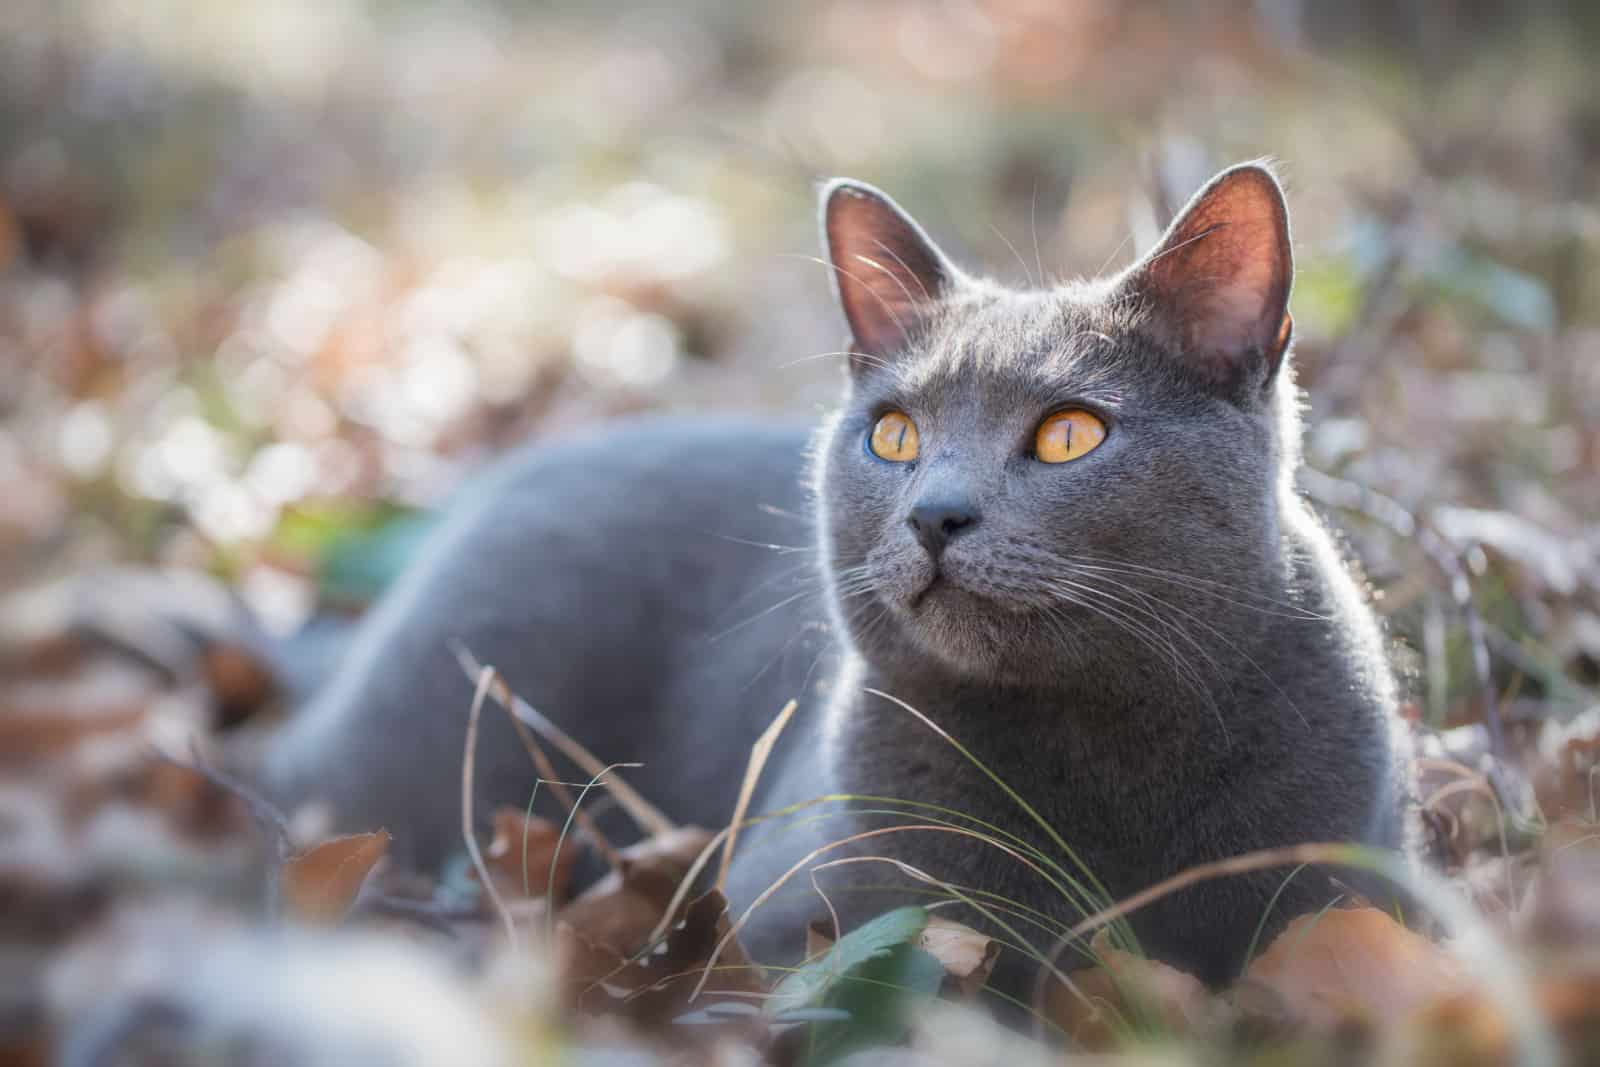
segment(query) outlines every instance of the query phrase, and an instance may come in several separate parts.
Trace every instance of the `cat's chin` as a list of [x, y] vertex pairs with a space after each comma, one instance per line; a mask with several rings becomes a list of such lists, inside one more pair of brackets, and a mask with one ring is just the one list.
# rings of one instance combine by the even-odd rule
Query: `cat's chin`
[[989, 596], [943, 577], [936, 577], [910, 601], [905, 610], [908, 626], [916, 641], [924, 650], [960, 673], [973, 676], [988, 676], [999, 670], [1014, 650], [1016, 618], [1008, 608]]

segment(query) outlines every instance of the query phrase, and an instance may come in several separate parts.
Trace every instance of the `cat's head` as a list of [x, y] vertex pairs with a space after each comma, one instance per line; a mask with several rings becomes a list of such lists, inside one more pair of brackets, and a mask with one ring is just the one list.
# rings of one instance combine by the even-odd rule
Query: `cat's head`
[[1025, 684], [1128, 648], [1158, 659], [1159, 642], [1174, 640], [1153, 613], [1201, 610], [1228, 596], [1247, 596], [1279, 558], [1276, 496], [1293, 472], [1294, 392], [1285, 361], [1290, 339], [1291, 250], [1283, 192], [1268, 168], [1248, 163], [1220, 174], [1194, 197], [1153, 250], [1118, 276], [1042, 290], [1016, 291], [964, 274], [885, 194], [860, 182], [834, 181], [822, 193], [823, 239], [851, 336], [848, 384], [843, 405], [820, 438], [818, 460], [820, 535], [839, 617], [867, 657], [924, 657], [964, 676]]

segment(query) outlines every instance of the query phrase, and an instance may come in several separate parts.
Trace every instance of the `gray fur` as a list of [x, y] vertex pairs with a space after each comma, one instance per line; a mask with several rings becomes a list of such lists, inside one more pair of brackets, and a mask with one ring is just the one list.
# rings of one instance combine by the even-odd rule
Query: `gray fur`
[[[344, 672], [290, 728], [267, 765], [280, 797], [325, 796], [347, 826], [388, 826], [408, 860], [432, 865], [459, 847], [459, 772], [470, 687], [447, 647], [458, 639], [605, 760], [645, 762], [627, 777], [677, 819], [716, 827], [728, 820], [751, 742], [791, 696], [802, 706], [769, 765], [754, 811], [772, 811], [828, 793], [901, 797], [958, 810], [1056, 852], [1035, 824], [949, 744], [872, 688], [915, 706], [1024, 795], [1115, 899], [1195, 864], [1275, 845], [1324, 840], [1402, 846], [1405, 752], [1394, 722], [1395, 690], [1376, 623], [1325, 530], [1293, 489], [1300, 431], [1292, 369], [1258, 345], [1201, 366], [1178, 346], [1172, 299], [1147, 285], [1144, 263], [1114, 280], [1018, 293], [947, 270], [918, 298], [899, 344], [857, 355], [841, 405], [814, 434], [731, 419], [634, 421], [580, 441], [512, 456], [475, 492], [366, 627]], [[1231, 977], [1286, 870], [1205, 883], [1135, 915], [1141, 947], [1216, 982]], [[1068, 923], [1083, 912], [1014, 859], [969, 838], [919, 829], [877, 836], [855, 853], [890, 856], [935, 878], [1000, 894]], [[812, 848], [894, 821], [832, 802], [750, 830], [736, 860], [729, 895], [742, 908]], [[745, 937], [758, 959], [793, 962], [807, 917], [824, 910], [803, 873], [764, 906]], [[512, 732], [499, 714], [487, 716], [478, 756], [481, 805], [525, 802], [534, 776]], [[1062, 405], [1092, 407], [1112, 428], [1097, 451], [1055, 468], [1028, 456], [1034, 427]], [[870, 884], [917, 885], [880, 862], [838, 866], [815, 876], [847, 924], [897, 902]], [[934, 562], [904, 522], [909, 509], [931, 494], [962, 495], [982, 516]], [[890, 406], [915, 418], [923, 448], [915, 464], [885, 464], [863, 448], [876, 416]], [[1265, 929], [1327, 902], [1336, 890], [1327, 873], [1305, 870], [1288, 883]], [[948, 266], [920, 233], [883, 216], [885, 246], [921, 241], [925, 261]], [[881, 196], [864, 186], [834, 186], [824, 196]], [[1053, 938], [1022, 925], [1041, 948]]]

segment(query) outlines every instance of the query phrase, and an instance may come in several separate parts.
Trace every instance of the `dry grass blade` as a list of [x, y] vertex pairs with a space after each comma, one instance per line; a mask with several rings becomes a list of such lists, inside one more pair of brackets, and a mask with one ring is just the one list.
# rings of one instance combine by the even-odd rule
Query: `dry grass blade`
[[739, 830], [758, 782], [777, 740], [798, 707], [796, 700], [790, 700], [753, 745], [734, 811], [728, 827], [721, 861], [715, 885], [719, 891], [724, 891]]
[[[703, 988], [725, 947], [735, 939], [756, 911], [794, 876], [824, 854], [862, 841], [896, 833], [915, 832], [947, 833], [975, 839], [993, 847], [1021, 862], [1042, 878], [1047, 878], [1043, 870], [1027, 858], [1003, 843], [972, 830], [936, 824], [911, 824], [872, 829], [833, 841], [813, 849], [789, 868], [757, 896], [734, 923], [712, 954], [690, 999], [694, 999]], [[866, 859], [890, 863], [909, 875], [930, 884], [940, 886], [961, 899], [966, 899], [958, 890], [898, 861], [884, 857], [852, 857], [839, 863]], [[1058, 970], [1053, 967], [1054, 955], [1041, 960], [1049, 972], [1070, 986], [1070, 981]]]
[[[604, 774], [607, 766], [556, 724], [515, 694], [495, 674], [490, 681], [492, 695], [509, 712], [551, 742], [586, 773], [597, 778]], [[648, 836], [660, 836], [671, 832], [676, 825], [617, 775], [606, 776], [605, 784], [618, 803]], [[458, 661], [467, 676], [477, 682], [484, 669], [467, 649], [457, 643], [455, 651]]]
[[476, 742], [482, 707], [497, 678], [493, 668], [483, 666], [478, 672], [476, 689], [469, 713], [461, 774], [462, 792], [462, 832], [464, 843], [482, 886], [492, 902], [505, 927], [509, 942], [514, 949], [520, 949], [520, 940], [515, 923], [494, 882], [477, 842], [473, 829], [473, 810]]

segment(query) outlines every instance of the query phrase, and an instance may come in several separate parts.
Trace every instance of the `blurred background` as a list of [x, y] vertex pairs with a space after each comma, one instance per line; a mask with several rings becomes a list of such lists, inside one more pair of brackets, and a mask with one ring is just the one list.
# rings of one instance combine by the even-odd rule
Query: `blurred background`
[[[1279, 161], [1295, 221], [1297, 364], [1312, 416], [1305, 487], [1348, 533], [1374, 584], [1409, 679], [1407, 711], [1445, 754], [1488, 773], [1495, 789], [1430, 806], [1438, 858], [1493, 913], [1536, 860], [1526, 835], [1567, 810], [1594, 822], [1600, 766], [1600, 82], [1600, 6], [1581, 3], [1029, 0], [820, 0], [816, 3], [460, 0], [5, 0], [0, 5], [0, 594], [0, 814], [0, 984], [17, 989], [126, 887], [213, 880], [252, 838], [204, 779], [149, 760], [150, 737], [214, 736], [267, 685], [250, 656], [204, 660], [201, 689], [154, 642], [153, 615], [103, 573], [202, 574], [271, 634], [290, 633], [318, 611], [360, 609], [402, 568], [434, 509], [485, 459], [514, 443], [646, 408], [818, 411], [835, 395], [841, 329], [816, 252], [814, 182], [839, 173], [891, 191], [964, 263], [1018, 283], [1118, 269], [1149, 245], [1173, 210], [1217, 167], [1260, 155]], [[84, 615], [40, 609], [39, 591], [84, 585], [132, 614], [120, 636], [167, 673], [134, 672], [52, 638]], [[52, 993], [58, 1017], [98, 1003], [106, 966], [92, 961]], [[0, 1033], [32, 1041], [42, 1004], [30, 994], [0, 999]], [[167, 611], [181, 587], [165, 584], [145, 606]]]
[[[318, 598], [364, 600], [384, 578], [371, 553], [338, 550], [438, 501], [485, 456], [518, 440], [644, 407], [816, 410], [834, 391], [840, 334], [815, 246], [813, 181], [837, 173], [870, 179], [893, 192], [966, 262], [1018, 282], [1122, 267], [1214, 167], [1263, 154], [1281, 162], [1296, 222], [1298, 367], [1312, 398], [1311, 463], [1423, 512], [1460, 549], [1481, 545], [1518, 566], [1484, 575], [1494, 651], [1553, 698], [1581, 705], [1596, 682], [1600, 616], [1571, 600], [1595, 570], [1600, 454], [1600, 82], [1592, 62], [1600, 14], [1586, 4], [1397, 3], [825, 0], [816, 4], [302, 0], [223, 4], [170, 0], [8, 0], [0, 25], [0, 581], [35, 580], [114, 560], [202, 567], [238, 584], [257, 608], [287, 627]], [[1436, 718], [1449, 711], [1453, 624], [1441, 614], [1450, 592], [1420, 580], [1392, 591], [1410, 633], [1442, 656], [1422, 692]], [[1417, 567], [1378, 544], [1368, 560], [1381, 580]]]

